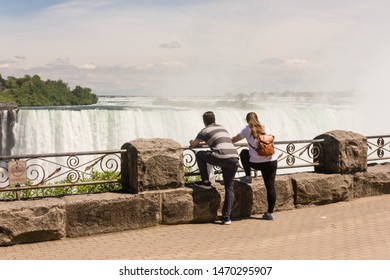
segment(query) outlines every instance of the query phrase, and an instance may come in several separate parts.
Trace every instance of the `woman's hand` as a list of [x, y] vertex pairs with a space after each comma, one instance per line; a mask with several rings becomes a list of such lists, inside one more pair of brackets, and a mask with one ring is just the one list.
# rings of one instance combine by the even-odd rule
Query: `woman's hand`
[[231, 141], [232, 139], [232, 143], [238, 142], [239, 141], [243, 139], [238, 133], [236, 136], [232, 137]]

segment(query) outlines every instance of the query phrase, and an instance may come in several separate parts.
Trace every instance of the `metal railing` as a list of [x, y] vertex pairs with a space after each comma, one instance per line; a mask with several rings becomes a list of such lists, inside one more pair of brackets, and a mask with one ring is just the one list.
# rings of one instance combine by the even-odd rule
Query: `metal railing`
[[384, 161], [390, 159], [390, 135], [382, 135], [378, 136], [367, 136], [368, 152], [367, 157], [367, 161], [370, 162], [377, 162]]
[[[0, 192], [63, 187], [75, 187], [89, 185], [95, 185], [113, 183], [119, 183], [119, 177], [121, 157], [120, 153], [126, 150], [109, 150], [107, 151], [85, 152], [69, 153], [39, 154], [8, 156], [0, 156]], [[96, 176], [96, 172], [100, 173], [109, 172], [118, 172], [118, 177], [113, 179], [93, 180]]]
[[[0, 156], [0, 193], [5, 192], [18, 192], [25, 190], [53, 188], [76, 187], [88, 185], [119, 184], [120, 179], [121, 154], [127, 150], [108, 150], [106, 151], [65, 153], [6, 156]], [[322, 145], [323, 139], [316, 140], [307, 140], [275, 141], [275, 150], [278, 157], [278, 169], [286, 169], [296, 171], [303, 168], [304, 169], [312, 168], [319, 165], [318, 159], [322, 152]], [[368, 145], [367, 162], [384, 161], [390, 159], [390, 135], [383, 135], [379, 136], [367, 136]], [[183, 147], [183, 160], [186, 177], [199, 175], [195, 154], [197, 150], [204, 149], [208, 149], [207, 145], [202, 147], [193, 149], [188, 147]], [[97, 180], [94, 177], [95, 172], [109, 172], [116, 173], [113, 178]], [[246, 143], [242, 143], [235, 145], [239, 153], [248, 147]], [[214, 167], [214, 172], [219, 175], [222, 171], [217, 167]], [[238, 173], [243, 172], [241, 162]]]
[[[319, 165], [318, 158], [322, 152], [321, 143], [325, 140], [321, 139], [316, 140], [303, 140], [281, 141], [275, 141], [275, 152], [278, 156], [278, 169], [307, 168], [313, 167]], [[184, 156], [185, 176], [195, 176], [200, 174], [196, 162], [195, 154], [197, 150], [206, 149], [209, 147], [203, 146], [199, 148], [194, 148], [184, 147], [183, 150]], [[241, 150], [247, 148], [247, 143], [241, 143], [243, 144], [236, 143], [235, 146], [237, 149], [239, 154]], [[217, 167], [213, 167], [216, 174], [220, 174], [221, 170]], [[243, 172], [242, 164], [241, 162], [237, 173]]]

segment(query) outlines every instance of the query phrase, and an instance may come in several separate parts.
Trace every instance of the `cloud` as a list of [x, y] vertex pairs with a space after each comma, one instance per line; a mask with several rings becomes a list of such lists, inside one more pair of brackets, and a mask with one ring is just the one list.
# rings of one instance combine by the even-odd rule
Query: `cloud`
[[26, 58], [25, 56], [16, 56], [18, 55], [14, 56], [15, 59], [23, 61], [27, 59]]
[[305, 59], [288, 59], [285, 61], [288, 66], [296, 68], [305, 68], [310, 67], [310, 63]]
[[57, 58], [56, 60], [56, 64], [69, 64], [70, 58], [68, 57], [64, 58]]
[[15, 65], [22, 61], [26, 60], [27, 59], [23, 56], [14, 56], [13, 58], [1, 59], [0, 62], [0, 69], [4, 69], [11, 68], [12, 65]]
[[19, 62], [17, 58], [18, 57], [13, 57], [15, 58], [9, 58], [0, 60], [0, 63], [5, 64], [14, 64]]
[[0, 63], [5, 64], [15, 63], [15, 60], [13, 59], [2, 59], [1, 61], [0, 59]]
[[164, 61], [160, 63], [160, 65], [168, 67], [173, 67], [175, 68], [180, 67], [184, 67], [188, 66], [188, 64], [178, 61]]
[[47, 63], [46, 66], [52, 67], [50, 66], [55, 66], [70, 65], [70, 58], [66, 57], [68, 58], [61, 58], [57, 57], [54, 62]]
[[254, 91], [311, 89], [316, 91], [326, 88], [341, 89], [352, 86], [362, 70], [368, 70], [367, 61], [387, 39], [389, 19], [383, 7], [389, 5], [387, 1], [373, 0], [374, 4], [359, 0], [313, 2], [307, 0], [289, 1], [285, 0], [277, 1], [228, 0], [224, 1], [166, 1], [82, 0], [56, 1], [57, 5], [43, 5], [27, 16], [0, 17], [3, 38], [7, 38], [7, 44], [3, 44], [0, 62], [2, 72], [26, 74], [38, 71], [51, 79], [61, 79], [70, 83], [88, 86], [100, 93], [157, 94], [163, 92], [187, 92], [190, 86], [194, 87], [192, 92], [206, 91], [215, 93]]
[[86, 63], [88, 64], [79, 65], [78, 69], [79, 67], [79, 69], [92, 70], [96, 69], [97, 67], [95, 64], [91, 63]]
[[160, 47], [161, 48], [170, 49], [177, 48], [181, 48], [181, 45], [176, 41], [171, 41], [173, 42], [165, 43], [161, 44]]
[[266, 58], [268, 59], [264, 59], [258, 62], [260, 63], [257, 64], [264, 66], [278, 66], [283, 65], [285, 64], [285, 60], [278, 58]]
[[264, 59], [259, 62], [258, 65], [265, 67], [275, 67], [294, 68], [306, 68], [311, 66], [307, 59], [291, 59], [271, 58], [267, 58], [269, 59]]

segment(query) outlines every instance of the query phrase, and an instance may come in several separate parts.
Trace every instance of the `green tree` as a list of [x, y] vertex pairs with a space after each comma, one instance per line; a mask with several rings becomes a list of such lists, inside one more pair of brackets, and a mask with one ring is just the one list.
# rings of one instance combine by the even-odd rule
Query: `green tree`
[[72, 91], [67, 84], [61, 80], [54, 81], [50, 80], [44, 81], [37, 75], [32, 76], [26, 75], [21, 78], [17, 78], [10, 76], [5, 80], [0, 76], [0, 102], [15, 103], [20, 106], [45, 106], [68, 105], [88, 105], [97, 103], [98, 99], [96, 95], [92, 93], [92, 90], [88, 88], [84, 88], [80, 86], [76, 86]]
[[0, 76], [0, 93], [4, 91], [5, 87], [5, 80], [3, 79], [1, 73]]

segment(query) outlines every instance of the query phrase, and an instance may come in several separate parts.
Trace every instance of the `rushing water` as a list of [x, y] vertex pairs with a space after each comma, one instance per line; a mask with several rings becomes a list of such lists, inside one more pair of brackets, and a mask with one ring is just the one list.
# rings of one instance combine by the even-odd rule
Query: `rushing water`
[[139, 138], [172, 138], [185, 147], [189, 140], [194, 138], [199, 130], [203, 127], [202, 118], [202, 113], [211, 109], [216, 115], [216, 122], [225, 126], [232, 136], [238, 133], [245, 124], [245, 115], [250, 111], [256, 111], [262, 122], [268, 125], [278, 141], [291, 140], [311, 139], [318, 135], [330, 130], [341, 129], [364, 133], [356, 130], [357, 113], [353, 103], [347, 102], [345, 98], [317, 98], [285, 94], [284, 96], [246, 98], [231, 97], [167, 98], [145, 97], [100, 97], [98, 104], [91, 106], [48, 107], [20, 108], [17, 125], [14, 129], [15, 144], [12, 154], [29, 154], [102, 150], [119, 149], [123, 143]]
[[3, 106], [2, 110], [0, 107], [0, 155], [10, 155], [13, 147], [14, 147], [15, 143], [15, 129], [17, 126], [17, 119], [18, 109], [16, 108], [4, 108]]

